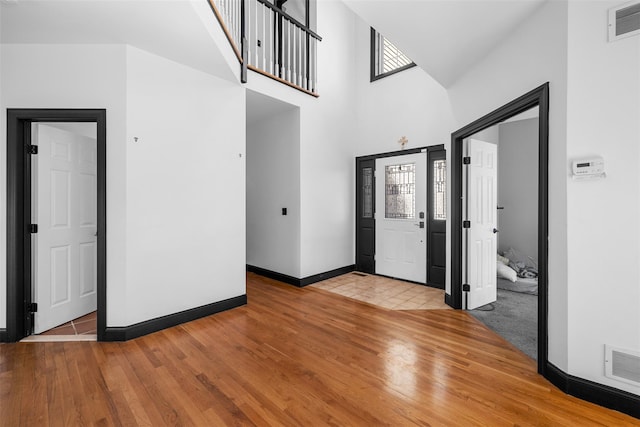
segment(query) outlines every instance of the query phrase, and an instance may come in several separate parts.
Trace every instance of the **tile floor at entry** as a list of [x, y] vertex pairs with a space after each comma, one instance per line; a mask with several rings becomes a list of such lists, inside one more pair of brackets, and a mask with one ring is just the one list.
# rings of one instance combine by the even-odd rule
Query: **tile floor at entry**
[[38, 335], [67, 335], [65, 336], [74, 335], [84, 335], [97, 334], [97, 321], [96, 312], [93, 312], [86, 315], [44, 332]]
[[357, 272], [353, 272], [310, 285], [313, 288], [321, 289], [381, 307], [394, 310], [424, 310], [451, 309], [444, 301], [444, 290], [380, 276], [366, 274]]

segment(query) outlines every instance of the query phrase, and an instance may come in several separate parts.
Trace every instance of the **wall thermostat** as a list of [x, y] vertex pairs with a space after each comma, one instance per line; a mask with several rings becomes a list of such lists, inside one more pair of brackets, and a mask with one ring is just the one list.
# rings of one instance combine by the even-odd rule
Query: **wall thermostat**
[[603, 158], [599, 157], [595, 157], [586, 159], [574, 160], [572, 163], [572, 171], [574, 179], [589, 179], [602, 178], [606, 177], [604, 169], [604, 162]]

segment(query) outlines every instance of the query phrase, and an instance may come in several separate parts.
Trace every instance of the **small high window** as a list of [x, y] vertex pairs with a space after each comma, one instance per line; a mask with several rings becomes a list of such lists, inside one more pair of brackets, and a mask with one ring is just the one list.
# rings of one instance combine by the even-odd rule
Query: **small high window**
[[392, 43], [381, 34], [377, 32], [374, 28], [371, 28], [371, 82], [387, 76], [388, 76], [415, 66], [416, 64], [410, 59]]

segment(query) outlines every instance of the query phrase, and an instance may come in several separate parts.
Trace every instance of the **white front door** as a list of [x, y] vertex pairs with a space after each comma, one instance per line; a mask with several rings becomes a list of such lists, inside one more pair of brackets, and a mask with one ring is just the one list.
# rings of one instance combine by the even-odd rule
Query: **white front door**
[[426, 284], [426, 184], [427, 152], [376, 159], [376, 242], [375, 269], [378, 274]]
[[34, 333], [40, 333], [96, 310], [97, 296], [97, 139], [40, 123], [33, 126], [33, 143], [38, 146], [38, 154], [32, 157], [33, 221], [38, 224], [38, 232], [34, 236], [33, 268], [34, 272], [34, 300], [39, 305], [34, 320]]
[[467, 155], [471, 163], [463, 167], [466, 172], [465, 184], [466, 218], [470, 223], [470, 228], [466, 228], [466, 236], [463, 240], [463, 253], [467, 255], [462, 267], [467, 269], [462, 273], [470, 287], [466, 308], [470, 310], [496, 301], [497, 297], [496, 277], [497, 231], [497, 145], [478, 140], [469, 139], [465, 141]]

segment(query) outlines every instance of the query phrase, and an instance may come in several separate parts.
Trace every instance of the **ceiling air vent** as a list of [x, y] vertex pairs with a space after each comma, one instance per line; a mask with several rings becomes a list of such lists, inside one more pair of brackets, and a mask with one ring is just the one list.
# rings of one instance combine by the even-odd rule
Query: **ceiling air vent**
[[608, 24], [609, 30], [609, 41], [611, 42], [623, 38], [640, 34], [640, 1], [637, 0], [609, 10], [609, 20]]
[[614, 347], [609, 345], [605, 345], [605, 376], [637, 386], [640, 385], [640, 353], [638, 352]]

